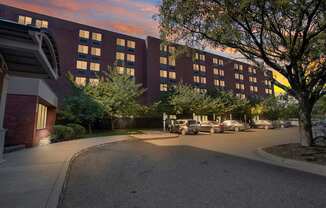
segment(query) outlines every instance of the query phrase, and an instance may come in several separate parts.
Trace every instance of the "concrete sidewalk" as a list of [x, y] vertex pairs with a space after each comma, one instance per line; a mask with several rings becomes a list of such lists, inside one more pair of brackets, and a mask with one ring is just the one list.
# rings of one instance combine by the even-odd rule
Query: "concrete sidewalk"
[[79, 152], [90, 147], [107, 143], [123, 141], [131, 138], [127, 136], [115, 136], [111, 137], [101, 137], [89, 139], [84, 139], [65, 142], [42, 146], [5, 154], [5, 162], [0, 164], [0, 207], [7, 208], [15, 207], [34, 208], [55, 208], [57, 205], [70, 160]]

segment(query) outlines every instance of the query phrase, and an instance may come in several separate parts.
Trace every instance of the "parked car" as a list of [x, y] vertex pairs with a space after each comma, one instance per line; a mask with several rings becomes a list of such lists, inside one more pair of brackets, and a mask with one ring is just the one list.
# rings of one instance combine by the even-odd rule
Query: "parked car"
[[275, 126], [273, 122], [268, 120], [255, 120], [253, 124], [253, 127], [256, 128], [268, 129], [272, 129], [276, 127]]
[[193, 134], [198, 134], [199, 132], [199, 127], [200, 127], [197, 122], [197, 121], [190, 119], [179, 119], [175, 121], [174, 124], [171, 125], [170, 130], [171, 133], [178, 133], [184, 135], [192, 133]]
[[207, 121], [205, 122], [201, 122], [200, 125], [200, 131], [204, 132], [217, 133], [223, 133], [224, 131], [224, 126], [223, 124], [216, 121]]
[[224, 126], [224, 130], [237, 131], [242, 131], [246, 130], [246, 125], [243, 123], [236, 120], [226, 120], [222, 123]]
[[282, 120], [280, 121], [279, 122], [279, 127], [282, 128], [288, 128], [292, 126], [291, 122], [290, 121], [286, 121]]
[[314, 144], [320, 146], [326, 146], [326, 120], [324, 121], [317, 122], [313, 124], [312, 129]]

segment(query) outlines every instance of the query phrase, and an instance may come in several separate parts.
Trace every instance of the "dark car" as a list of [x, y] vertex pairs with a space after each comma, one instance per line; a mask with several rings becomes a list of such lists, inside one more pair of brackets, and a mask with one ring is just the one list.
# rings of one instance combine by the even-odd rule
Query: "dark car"
[[224, 126], [223, 124], [216, 121], [204, 121], [206, 122], [201, 122], [200, 125], [200, 131], [204, 132], [217, 133], [223, 133], [224, 131]]
[[197, 122], [197, 121], [190, 119], [178, 119], [180, 120], [176, 120], [173, 124], [171, 124], [170, 128], [170, 132], [173, 133], [178, 133], [184, 135], [192, 133], [193, 134], [198, 134], [199, 132], [199, 126]]

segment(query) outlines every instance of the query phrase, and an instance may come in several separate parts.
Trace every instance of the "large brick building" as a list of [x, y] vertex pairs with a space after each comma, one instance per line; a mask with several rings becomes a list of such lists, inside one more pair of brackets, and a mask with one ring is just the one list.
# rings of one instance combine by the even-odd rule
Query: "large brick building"
[[[43, 134], [47, 135], [55, 119], [55, 106], [62, 104], [63, 99], [71, 94], [71, 88], [67, 76], [71, 74], [75, 82], [80, 85], [98, 82], [98, 78], [106, 72], [109, 66], [117, 66], [118, 72], [127, 74], [134, 78], [137, 83], [141, 83], [146, 91], [141, 101], [149, 104], [159, 98], [160, 94], [168, 90], [170, 85], [182, 82], [193, 86], [200, 91], [205, 91], [211, 87], [215, 87], [232, 92], [240, 98], [256, 96], [263, 97], [274, 93], [273, 85], [269, 79], [272, 75], [271, 71], [263, 72], [248, 64], [231, 58], [200, 50], [188, 48], [190, 52], [175, 56], [175, 51], [181, 46], [176, 44], [163, 45], [161, 40], [153, 37], [148, 37], [144, 39], [97, 28], [90, 26], [69, 21], [0, 4], [0, 18], [8, 20], [24, 25], [30, 25], [45, 31], [55, 40], [59, 59], [61, 75], [57, 80], [46, 80], [46, 86], [41, 83], [36, 83], [42, 88], [49, 86], [48, 92], [53, 92], [58, 97], [58, 101], [44, 100], [48, 95], [37, 93], [31, 94], [15, 88], [14, 84], [11, 85], [13, 89], [7, 103], [5, 125], [9, 130], [7, 135], [12, 136], [17, 134], [12, 132], [24, 132], [27, 128], [34, 129], [31, 134], [38, 139], [30, 139], [26, 145], [32, 146], [38, 142]], [[47, 108], [42, 110], [48, 115], [42, 116], [50, 121], [42, 123], [43, 129], [38, 127], [36, 132], [35, 126], [39, 119], [34, 106], [43, 103]], [[17, 118], [18, 114], [24, 115], [29, 112], [32, 116], [32, 120], [36, 122], [34, 126], [20, 125], [13, 121]], [[30, 108], [22, 108], [18, 111], [10, 109], [12, 105], [18, 105], [26, 102]], [[14, 93], [16, 89], [20, 93]], [[17, 84], [19, 81], [14, 80]]]
[[67, 73], [71, 72], [76, 82], [82, 85], [88, 82], [98, 82], [98, 76], [110, 66], [117, 65], [120, 71], [135, 77], [136, 82], [142, 84], [147, 89], [145, 101], [150, 102], [158, 98], [161, 92], [167, 90], [168, 85], [181, 81], [204, 91], [209, 87], [217, 87], [234, 92], [239, 97], [261, 96], [262, 97], [274, 93], [272, 84], [267, 78], [271, 76], [271, 72], [265, 73], [243, 62], [199, 50], [193, 50], [192, 55], [179, 56], [175, 59], [173, 54], [178, 45], [163, 46], [158, 38], [148, 37], [146, 40], [85, 25], [68, 21], [7, 6], [0, 4], [0, 17], [21, 23], [34, 25], [37, 27], [46, 28], [56, 40], [60, 60], [62, 77], [57, 81], [49, 81], [50, 86], [58, 96], [59, 100], [59, 106], [64, 97], [69, 94], [70, 88], [67, 79]]

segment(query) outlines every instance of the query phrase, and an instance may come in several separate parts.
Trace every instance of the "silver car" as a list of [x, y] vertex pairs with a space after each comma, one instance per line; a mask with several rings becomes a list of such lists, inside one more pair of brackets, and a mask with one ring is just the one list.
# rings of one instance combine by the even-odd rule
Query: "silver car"
[[246, 130], [246, 128], [245, 124], [236, 120], [227, 120], [223, 121], [224, 128], [225, 130], [234, 131], [239, 132], [237, 131], [242, 131]]
[[253, 126], [255, 128], [270, 129], [274, 129], [275, 127], [272, 121], [268, 120], [255, 120]]
[[223, 124], [216, 121], [204, 121], [206, 122], [201, 122], [200, 125], [200, 131], [205, 132], [210, 132], [211, 134], [214, 133], [223, 133], [224, 131], [224, 126]]

